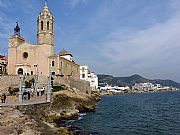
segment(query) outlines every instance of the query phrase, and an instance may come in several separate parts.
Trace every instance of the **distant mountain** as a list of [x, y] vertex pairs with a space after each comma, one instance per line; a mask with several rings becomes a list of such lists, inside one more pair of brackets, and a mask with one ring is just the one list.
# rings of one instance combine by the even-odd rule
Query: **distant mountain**
[[128, 86], [132, 87], [135, 83], [142, 83], [149, 82], [155, 84], [155, 83], [160, 84], [163, 86], [170, 86], [180, 88], [180, 83], [175, 82], [171, 80], [164, 80], [156, 79], [152, 80], [144, 78], [141, 76], [136, 74], [128, 77], [116, 77], [109, 75], [100, 74], [99, 76], [98, 74], [99, 82], [100, 86], [106, 83], [110, 85], [117, 86]]

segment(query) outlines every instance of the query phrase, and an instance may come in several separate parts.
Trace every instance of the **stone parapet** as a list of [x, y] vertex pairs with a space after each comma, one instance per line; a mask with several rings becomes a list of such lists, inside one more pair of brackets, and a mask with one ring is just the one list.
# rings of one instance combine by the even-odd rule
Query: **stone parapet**
[[54, 85], [66, 85], [68, 87], [77, 89], [81, 91], [81, 92], [88, 93], [89, 93], [90, 95], [91, 91], [90, 83], [87, 81], [82, 80], [78, 78], [70, 77], [54, 77]]
[[[0, 76], [0, 92], [7, 92], [8, 88], [11, 87], [17, 87], [18, 89], [20, 81], [20, 76], [16, 75], [8, 75], [6, 76]], [[28, 80], [32, 79], [34, 76], [26, 76], [25, 79], [25, 81]]]

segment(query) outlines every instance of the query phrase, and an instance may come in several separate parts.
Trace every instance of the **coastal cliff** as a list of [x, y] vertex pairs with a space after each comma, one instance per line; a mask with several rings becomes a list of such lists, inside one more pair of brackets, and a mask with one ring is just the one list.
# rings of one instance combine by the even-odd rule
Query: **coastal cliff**
[[[53, 134], [59, 134], [64, 135], [68, 134], [72, 135], [75, 133], [65, 126], [61, 126], [63, 125], [63, 121], [78, 118], [78, 116], [80, 112], [84, 112], [95, 111], [97, 101], [99, 101], [101, 97], [97, 94], [88, 94], [81, 92], [76, 89], [68, 89], [57, 92], [54, 92], [52, 96], [52, 103], [37, 104], [25, 106], [7, 107], [3, 107], [0, 109], [2, 118], [0, 122], [1, 126], [0, 127], [0, 131], [4, 131], [4, 135], [6, 130], [8, 133], [27, 134], [27, 132], [31, 132], [33, 134]], [[15, 117], [15, 119], [11, 119], [11, 117]], [[9, 129], [13, 129], [14, 130], [9, 130]], [[8, 116], [6, 117], [3, 116]]]

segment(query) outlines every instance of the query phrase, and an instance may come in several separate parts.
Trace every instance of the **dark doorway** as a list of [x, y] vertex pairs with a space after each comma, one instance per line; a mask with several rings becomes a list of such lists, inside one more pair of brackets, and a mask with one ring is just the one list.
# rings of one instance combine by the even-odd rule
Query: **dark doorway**
[[20, 68], [18, 70], [18, 75], [23, 75], [23, 70], [24, 69]]

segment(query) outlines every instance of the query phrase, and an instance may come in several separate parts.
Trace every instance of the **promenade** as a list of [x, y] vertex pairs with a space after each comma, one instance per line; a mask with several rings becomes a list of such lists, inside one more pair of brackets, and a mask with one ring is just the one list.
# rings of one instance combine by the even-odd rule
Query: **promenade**
[[21, 104], [18, 100], [18, 96], [7, 96], [6, 101], [5, 103], [1, 103], [0, 101], [0, 107], [11, 106], [24, 106], [22, 105], [27, 106], [25, 105], [40, 104], [47, 103], [46, 96], [47, 95], [42, 95], [44, 96], [38, 96], [40, 97], [35, 96], [30, 98], [30, 100], [26, 99], [23, 99], [23, 101]]

